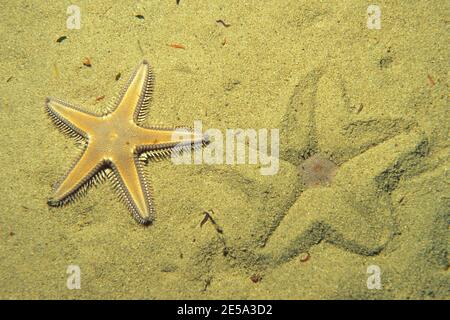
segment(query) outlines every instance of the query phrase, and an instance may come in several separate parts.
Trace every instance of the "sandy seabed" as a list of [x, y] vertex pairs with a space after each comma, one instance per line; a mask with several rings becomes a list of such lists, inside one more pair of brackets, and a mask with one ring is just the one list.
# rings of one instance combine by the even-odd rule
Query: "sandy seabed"
[[[81, 29], [70, 31], [66, 26], [68, 1], [3, 1], [0, 6], [0, 125], [2, 129], [0, 167], [0, 299], [30, 298], [269, 299], [438, 299], [448, 297], [449, 147], [448, 128], [448, 1], [379, 1], [381, 29], [368, 29], [367, 7], [372, 3], [361, 1], [326, 2], [290, 0], [252, 1], [142, 1], [76, 1], [81, 11]], [[152, 64], [157, 79], [148, 124], [189, 125], [201, 119], [205, 129], [250, 128], [280, 129], [280, 167], [277, 175], [261, 176], [258, 165], [174, 165], [169, 161], [152, 162], [145, 167], [153, 186], [158, 216], [151, 227], [138, 226], [107, 182], [90, 190], [85, 197], [60, 209], [47, 206], [53, 183], [62, 176], [79, 153], [78, 149], [52, 125], [43, 108], [46, 96], [55, 96], [83, 106], [88, 110], [103, 108], [144, 57]], [[81, 290], [68, 290], [68, 265], [80, 266]], [[214, 221], [203, 222], [205, 210], [211, 212]], [[326, 167], [325, 176], [313, 176]], [[82, 63], [88, 56], [91, 66]]]

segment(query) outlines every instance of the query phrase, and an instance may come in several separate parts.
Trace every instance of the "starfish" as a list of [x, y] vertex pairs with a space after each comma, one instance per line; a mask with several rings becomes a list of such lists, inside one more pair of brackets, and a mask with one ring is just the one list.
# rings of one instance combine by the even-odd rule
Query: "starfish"
[[[403, 179], [412, 176], [418, 170], [416, 166], [427, 154], [428, 140], [414, 122], [402, 118], [384, 117], [354, 110], [351, 103], [345, 99], [346, 88], [343, 78], [325, 69], [312, 70], [299, 80], [294, 89], [280, 126], [280, 171], [269, 179], [260, 175], [257, 167], [218, 167], [196, 168], [199, 174], [204, 174], [205, 169], [218, 173], [209, 175], [204, 185], [211, 189], [210, 185], [219, 184], [223, 186], [215, 198], [215, 190], [209, 191], [209, 199], [223, 198], [221, 203], [205, 203], [204, 207], [213, 207], [217, 213], [216, 222], [221, 227], [222, 233], [211, 232], [209, 236], [197, 242], [198, 250], [193, 257], [192, 265], [197, 265], [200, 278], [211, 265], [211, 248], [223, 245], [232, 264], [239, 259], [239, 265], [253, 269], [257, 267], [265, 268], [280, 265], [322, 243], [328, 243], [348, 252], [364, 256], [379, 255], [399, 232], [395, 209], [396, 203], [391, 196]], [[241, 222], [240, 212], [246, 212], [245, 223]], [[218, 255], [221, 264], [224, 256]]]
[[50, 206], [59, 206], [74, 200], [91, 185], [107, 178], [113, 181], [114, 186], [137, 222], [146, 225], [150, 224], [154, 219], [155, 211], [151, 188], [143, 170], [145, 160], [161, 158], [183, 150], [200, 147], [207, 143], [207, 138], [203, 134], [178, 127], [145, 126], [143, 123], [148, 113], [150, 100], [153, 89], [154, 78], [149, 63], [144, 60], [137, 68], [128, 82], [121, 91], [118, 97], [108, 110], [102, 114], [97, 114], [85, 111], [80, 108], [58, 99], [46, 98], [46, 110], [55, 124], [64, 133], [78, 140], [82, 145], [82, 153], [67, 173], [55, 187], [52, 197], [47, 201]]
[[[396, 188], [403, 175], [411, 174], [414, 162], [424, 157], [427, 152], [428, 141], [419, 130], [415, 130], [414, 124], [401, 118], [375, 118], [368, 116], [364, 117], [353, 111], [342, 79], [320, 70], [313, 70], [303, 78], [295, 90], [285, 115], [282, 130], [286, 143], [280, 153], [283, 160], [298, 167], [301, 183], [296, 198], [272, 231], [262, 251], [269, 254], [277, 264], [285, 262], [302, 252], [323, 241], [357, 254], [368, 256], [379, 254], [398, 232], [391, 195]], [[329, 91], [320, 92], [321, 96], [340, 97], [332, 108], [317, 101], [321, 78], [326, 78], [322, 85], [331, 83]]]

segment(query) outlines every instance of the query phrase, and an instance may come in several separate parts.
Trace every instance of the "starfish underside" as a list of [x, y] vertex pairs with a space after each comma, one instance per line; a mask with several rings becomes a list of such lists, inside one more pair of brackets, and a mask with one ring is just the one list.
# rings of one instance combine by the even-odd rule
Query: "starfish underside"
[[175, 127], [145, 126], [143, 123], [148, 113], [153, 87], [154, 78], [149, 65], [145, 59], [137, 68], [131, 77], [109, 109], [101, 115], [92, 113], [58, 99], [50, 98], [46, 99], [46, 109], [51, 119], [62, 132], [82, 143], [83, 151], [67, 173], [55, 187], [54, 192], [48, 203], [53, 206], [59, 206], [77, 199], [89, 186], [106, 179], [110, 179], [119, 196], [125, 203], [135, 219], [139, 223], [147, 225], [153, 221], [155, 213], [151, 187], [143, 169], [145, 160], [158, 159], [172, 155], [188, 149], [200, 147], [207, 143], [206, 137], [187, 128]]

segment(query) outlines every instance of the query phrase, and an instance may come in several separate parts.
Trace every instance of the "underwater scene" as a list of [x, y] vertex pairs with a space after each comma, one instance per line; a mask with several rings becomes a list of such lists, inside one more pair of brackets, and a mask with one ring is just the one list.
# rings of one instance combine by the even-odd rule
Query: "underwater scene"
[[383, 1], [231, 0], [49, 1], [15, 0], [0, 2], [0, 125], [2, 132], [0, 139], [0, 299], [201, 299], [222, 300], [447, 299], [449, 295], [450, 148], [449, 135], [449, 1]]

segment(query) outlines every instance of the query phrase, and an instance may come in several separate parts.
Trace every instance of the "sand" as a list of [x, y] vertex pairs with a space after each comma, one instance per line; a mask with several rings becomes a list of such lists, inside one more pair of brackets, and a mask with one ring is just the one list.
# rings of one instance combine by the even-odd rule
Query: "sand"
[[[142, 298], [147, 299], [440, 299], [448, 297], [449, 148], [448, 135], [448, 1], [435, 1], [431, 4], [417, 1], [380, 1], [382, 29], [367, 29], [366, 1], [347, 1], [333, 4], [298, 0], [245, 1], [170, 1], [77, 1], [81, 11], [81, 30], [66, 29], [67, 7], [71, 2], [11, 1], [0, 3], [0, 128], [0, 166], [0, 299]], [[280, 170], [275, 176], [262, 176], [257, 165], [173, 165], [169, 160], [149, 164], [146, 169], [154, 188], [158, 214], [153, 225], [144, 228], [135, 222], [107, 183], [91, 189], [85, 197], [60, 209], [47, 206], [53, 183], [64, 174], [78, 153], [73, 141], [63, 136], [51, 123], [43, 110], [46, 96], [55, 96], [92, 109], [104, 108], [142, 58], [150, 60], [156, 75], [156, 86], [148, 124], [192, 125], [194, 120], [202, 120], [204, 128], [276, 128], [280, 129]], [[299, 174], [299, 164], [316, 155], [339, 165], [330, 183], [307, 187]], [[80, 266], [81, 289], [68, 290], [68, 265]], [[380, 270], [378, 289], [368, 287], [372, 270]], [[201, 221], [209, 210], [216, 224]], [[85, 56], [90, 58], [92, 67], [83, 66]], [[170, 44], [181, 44], [184, 48], [175, 48]], [[221, 18], [228, 26], [215, 22]]]

